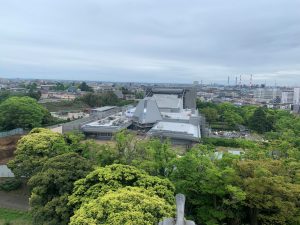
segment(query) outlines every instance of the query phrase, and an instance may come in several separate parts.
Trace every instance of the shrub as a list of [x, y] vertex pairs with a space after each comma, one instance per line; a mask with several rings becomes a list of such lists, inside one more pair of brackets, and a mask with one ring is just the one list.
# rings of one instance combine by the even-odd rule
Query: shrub
[[19, 189], [22, 185], [22, 181], [20, 179], [14, 178], [10, 178], [8, 179], [4, 182], [0, 184], [0, 190], [7, 191], [7, 192]]

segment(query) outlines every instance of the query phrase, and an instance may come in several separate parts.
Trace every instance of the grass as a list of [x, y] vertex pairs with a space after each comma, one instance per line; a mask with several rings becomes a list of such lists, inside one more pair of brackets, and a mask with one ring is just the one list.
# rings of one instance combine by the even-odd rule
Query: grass
[[81, 111], [87, 108], [91, 108], [90, 107], [81, 101], [63, 101], [59, 102], [54, 102], [42, 103], [40, 104], [47, 108], [50, 112], [67, 111]]
[[10, 209], [0, 208], [0, 225], [31, 225], [32, 223], [32, 219], [30, 213], [25, 211], [21, 211]]

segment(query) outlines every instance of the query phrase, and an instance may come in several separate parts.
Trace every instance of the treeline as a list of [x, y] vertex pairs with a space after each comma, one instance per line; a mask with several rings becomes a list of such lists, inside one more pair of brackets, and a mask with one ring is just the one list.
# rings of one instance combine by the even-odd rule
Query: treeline
[[[27, 177], [31, 192], [30, 203], [35, 224], [104, 224], [108, 225], [131, 224], [143, 225], [148, 224], [156, 225], [162, 218], [174, 216], [174, 194], [179, 192], [187, 195], [186, 215], [200, 225], [228, 224], [235, 225], [249, 224], [253, 225], [262, 224], [300, 224], [300, 159], [299, 146], [286, 146], [285, 140], [275, 139], [261, 143], [257, 143], [240, 139], [221, 142], [221, 139], [205, 139], [202, 144], [196, 145], [185, 154], [179, 157], [168, 141], [163, 142], [157, 139], [146, 139], [142, 140], [124, 130], [114, 136], [115, 144], [99, 145], [92, 141], [83, 141], [83, 136], [73, 133], [62, 135], [43, 129], [33, 129], [30, 134], [22, 138], [18, 143], [15, 160], [10, 161], [9, 166], [17, 177]], [[215, 149], [219, 145], [242, 148], [242, 155], [233, 155], [223, 152], [220, 158]]]
[[[58, 119], [51, 116], [49, 110], [59, 111], [68, 109], [81, 110], [92, 107], [100, 107], [108, 105], [112, 105], [123, 106], [129, 104], [134, 104], [134, 101], [118, 99], [116, 95], [112, 92], [106, 92], [104, 93], [89, 93], [72, 101], [64, 101], [57, 103], [51, 103], [39, 104], [36, 99], [27, 96], [19, 95], [15, 96], [10, 94], [4, 94], [0, 95], [0, 131], [4, 131], [13, 129], [18, 128], [22, 128], [28, 130], [37, 127], [41, 127], [53, 125], [59, 123], [65, 122], [64, 120]], [[42, 106], [45, 105], [46, 107]]]
[[5, 90], [1, 90], [0, 93], [0, 103], [11, 97], [25, 97], [27, 96], [33, 98], [37, 100], [39, 100], [41, 96], [41, 92], [35, 89], [29, 89], [28, 91], [24, 92], [16, 92]]
[[252, 106], [236, 106], [230, 103], [226, 103], [216, 104], [208, 102], [202, 102], [198, 100], [197, 103], [197, 107], [202, 114], [204, 114], [208, 122], [211, 124], [212, 128], [218, 128], [218, 126], [221, 128], [220, 124], [226, 125], [225, 128], [233, 129], [237, 129], [238, 125], [243, 125], [247, 127], [252, 130], [262, 134], [269, 132], [282, 132], [288, 129], [292, 130], [295, 132], [299, 132], [300, 124], [300, 118], [291, 114], [287, 111], [282, 110], [270, 109], [264, 107]]
[[47, 126], [62, 122], [62, 121], [55, 118], [51, 116], [50, 112], [44, 107], [38, 104], [37, 100], [30, 97], [24, 96], [26, 97], [21, 97], [13, 96], [15, 97], [10, 97], [0, 103], [0, 131], [5, 131], [17, 128], [22, 128], [28, 130], [30, 130], [35, 127]]
[[100, 93], [88, 93], [83, 96], [76, 99], [76, 101], [81, 101], [90, 106], [91, 107], [100, 107], [108, 105], [117, 106], [122, 106], [130, 104], [132, 104], [135, 102], [132, 100], [126, 100], [120, 99], [111, 91], [106, 91], [108, 92]]

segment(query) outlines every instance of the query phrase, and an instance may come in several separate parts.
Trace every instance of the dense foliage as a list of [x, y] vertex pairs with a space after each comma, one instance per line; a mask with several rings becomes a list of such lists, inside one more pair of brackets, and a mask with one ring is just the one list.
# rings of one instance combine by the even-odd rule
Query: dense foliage
[[86, 94], [82, 97], [78, 99], [91, 107], [100, 107], [108, 105], [114, 105], [121, 106], [130, 104], [134, 103], [134, 101], [126, 100], [119, 99], [112, 91], [107, 91], [109, 92], [99, 93], [88, 93]]
[[114, 192], [109, 192], [104, 195], [97, 198], [82, 205], [79, 210], [76, 211], [74, 216], [71, 219], [71, 225], [88, 225], [92, 224], [115, 225], [129, 225], [133, 224], [138, 225], [147, 225], [158, 224], [158, 222], [164, 218], [173, 216], [174, 208], [167, 202], [163, 199], [159, 197], [153, 192], [142, 188], [132, 187], [129, 187], [121, 189]]
[[212, 128], [221, 129], [237, 129], [239, 125], [243, 125], [258, 133], [263, 134], [270, 132], [274, 132], [280, 135], [283, 131], [290, 131], [297, 135], [300, 131], [300, 117], [283, 110], [269, 109], [265, 107], [261, 107], [249, 105], [245, 106], [236, 106], [230, 103], [213, 104], [215, 103], [197, 101], [197, 107], [201, 113], [205, 116], [207, 120], [210, 124]]
[[4, 90], [0, 90], [0, 103], [11, 97], [29, 97], [33, 98], [37, 100], [39, 100], [41, 96], [41, 92], [37, 89], [36, 83], [35, 85], [29, 85], [26, 87], [27, 89], [26, 91], [16, 92], [17, 91]]
[[126, 186], [137, 187], [143, 188], [153, 192], [159, 197], [164, 199], [171, 204], [173, 203], [174, 199], [173, 195], [174, 193], [174, 187], [170, 181], [166, 179], [162, 179], [155, 176], [151, 176], [144, 172], [132, 166], [118, 164], [114, 164], [109, 166], [99, 168], [88, 174], [86, 177], [75, 182], [75, 185], [73, 193], [69, 198], [70, 204], [75, 206], [76, 209], [82, 204], [105, 194], [110, 191], [115, 191]]
[[43, 165], [47, 160], [47, 159], [55, 156], [69, 151], [69, 148], [64, 138], [61, 134], [55, 133], [47, 129], [41, 128], [35, 128], [27, 135], [21, 138], [18, 143], [17, 148], [15, 152], [15, 158], [8, 163], [9, 168], [11, 169], [16, 176], [21, 177], [23, 176], [28, 178], [40, 171]]
[[262, 224], [299, 224], [299, 210], [300, 190], [299, 175], [300, 163], [295, 159], [291, 158], [288, 160], [284, 159], [276, 160], [264, 155], [263, 159], [258, 159], [254, 160], [248, 159], [247, 154], [243, 156], [235, 156], [224, 153], [222, 158], [215, 157], [215, 153], [208, 146], [198, 146], [193, 149], [184, 156], [174, 161], [176, 169], [171, 175], [171, 179], [175, 184], [177, 191], [187, 194], [188, 206], [187, 210], [194, 220], [199, 224]]
[[91, 88], [89, 85], [88, 86], [86, 82], [82, 82], [79, 86], [79, 89], [82, 91], [89, 92], [93, 92], [92, 86]]
[[66, 153], [54, 157], [48, 160], [43, 166], [40, 172], [31, 177], [28, 183], [31, 189], [30, 205], [31, 205], [34, 224], [51, 224], [55, 225], [60, 224], [68, 224], [70, 216], [74, 213], [72, 207], [68, 206], [68, 196], [72, 191], [74, 182], [86, 176], [91, 169], [90, 162], [76, 153]]
[[87, 156], [93, 160], [96, 160], [96, 163], [102, 166], [109, 165], [115, 163], [119, 163], [128, 165], [132, 165], [144, 170], [150, 174], [156, 176], [160, 176], [165, 177], [170, 172], [171, 162], [176, 156], [176, 153], [168, 141], [162, 142], [157, 139], [151, 139], [141, 140], [136, 138], [136, 136], [124, 130], [118, 133], [114, 137], [115, 145], [91, 145], [89, 155], [91, 156]]
[[245, 212], [248, 219], [250, 220], [251, 224], [300, 224], [300, 207], [299, 200], [300, 202], [299, 162], [294, 161], [292, 162], [284, 160], [274, 160], [266, 159], [264, 160], [248, 160], [240, 161], [235, 165], [239, 178], [239, 184], [246, 195], [246, 200], [242, 203], [243, 207], [239, 210]]
[[11, 97], [3, 101], [0, 105], [0, 129], [5, 130], [9, 130], [17, 128], [32, 129], [32, 128], [41, 126], [45, 121], [48, 114], [47, 110], [43, 107], [39, 105], [35, 99], [28, 97]]
[[17, 178], [8, 178], [0, 182], [0, 190], [8, 192], [11, 191], [19, 189], [22, 185], [22, 183], [21, 179]]

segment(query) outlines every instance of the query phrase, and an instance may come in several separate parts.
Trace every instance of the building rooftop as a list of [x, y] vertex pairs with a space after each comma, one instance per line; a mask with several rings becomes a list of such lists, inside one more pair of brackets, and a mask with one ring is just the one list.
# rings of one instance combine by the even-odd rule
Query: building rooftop
[[181, 97], [180, 99], [177, 95], [159, 94], [154, 94], [153, 97], [156, 101], [159, 108], [179, 109], [181, 109], [183, 108], [183, 102]]
[[182, 139], [189, 137], [192, 139], [198, 139], [201, 137], [200, 128], [199, 126], [196, 126], [192, 124], [186, 123], [168, 122], [163, 121], [159, 122], [148, 132], [150, 135], [159, 136], [160, 134], [171, 138], [173, 137], [177, 137], [177, 138], [181, 136]]
[[89, 123], [85, 125], [83, 125], [83, 129], [85, 127], [118, 127], [124, 124], [129, 122], [130, 120], [121, 113], [123, 112], [119, 112], [119, 113], [114, 114], [105, 118]]
[[161, 112], [163, 119], [167, 119], [182, 120], [188, 120], [193, 116], [199, 116], [196, 110], [193, 113], [193, 111], [189, 109], [185, 109], [178, 112]]
[[158, 121], [162, 120], [162, 118], [156, 102], [153, 98], [149, 97], [147, 97], [145, 98], [139, 102], [133, 115], [133, 120], [141, 124], [152, 124], [157, 122]]
[[185, 91], [184, 90], [183, 88], [152, 88], [152, 92], [154, 93], [169, 94], [181, 94]]

